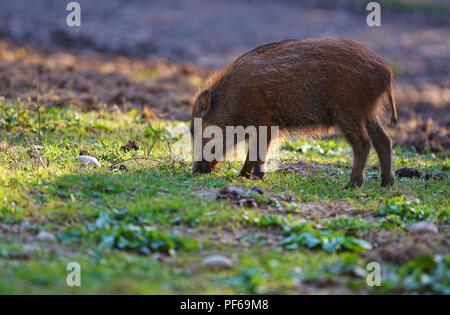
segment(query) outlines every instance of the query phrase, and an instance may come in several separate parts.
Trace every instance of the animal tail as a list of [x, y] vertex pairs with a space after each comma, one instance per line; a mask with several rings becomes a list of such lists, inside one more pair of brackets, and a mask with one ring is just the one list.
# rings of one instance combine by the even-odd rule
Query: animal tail
[[391, 120], [390, 122], [392, 127], [396, 127], [398, 122], [396, 104], [393, 95], [393, 88], [392, 84], [391, 84], [388, 91], [388, 95], [389, 101], [391, 108]]

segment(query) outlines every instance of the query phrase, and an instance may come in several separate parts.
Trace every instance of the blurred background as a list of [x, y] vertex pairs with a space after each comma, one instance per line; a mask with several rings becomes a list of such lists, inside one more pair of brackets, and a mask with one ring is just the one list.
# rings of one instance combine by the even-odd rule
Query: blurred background
[[396, 143], [412, 145], [420, 152], [427, 150], [447, 154], [449, 147], [450, 109], [450, 0], [390, 0], [380, 1], [382, 12], [381, 27], [369, 27], [366, 23], [368, 1], [342, 0], [280, 0], [170, 0], [166, 1], [140, 0], [121, 1], [117, 0], [78, 1], [81, 6], [81, 27], [68, 27], [66, 23], [66, 6], [69, 1], [53, 0], [0, 0], [0, 99], [33, 99], [37, 83], [42, 102], [49, 105], [73, 105], [88, 109], [137, 107], [149, 117], [188, 120], [190, 112], [190, 100], [203, 79], [213, 70], [227, 63], [240, 54], [259, 45], [289, 38], [302, 38], [324, 36], [352, 38], [364, 44], [391, 62], [396, 76], [395, 89], [401, 123], [394, 135]]

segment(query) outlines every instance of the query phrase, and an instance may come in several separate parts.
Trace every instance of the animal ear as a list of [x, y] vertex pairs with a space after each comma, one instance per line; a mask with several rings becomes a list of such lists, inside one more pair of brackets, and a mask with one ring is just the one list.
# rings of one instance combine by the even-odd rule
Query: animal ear
[[205, 90], [199, 95], [197, 99], [198, 105], [198, 109], [201, 116], [202, 117], [203, 117], [207, 116], [211, 109], [211, 101], [210, 92], [209, 90]]

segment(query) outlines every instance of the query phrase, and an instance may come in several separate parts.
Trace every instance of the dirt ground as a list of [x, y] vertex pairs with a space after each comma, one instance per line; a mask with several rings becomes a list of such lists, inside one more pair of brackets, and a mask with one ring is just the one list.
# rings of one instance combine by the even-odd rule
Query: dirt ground
[[33, 100], [38, 80], [40, 101], [45, 104], [60, 105], [69, 103], [88, 109], [102, 107], [127, 109], [134, 106], [150, 116], [155, 115], [165, 118], [187, 120], [190, 113], [190, 101], [200, 82], [212, 70], [225, 64], [241, 53], [262, 44], [288, 38], [302, 38], [320, 36], [331, 36], [351, 38], [360, 41], [391, 62], [396, 74], [395, 95], [401, 122], [398, 130], [392, 133], [396, 143], [412, 145], [420, 152], [427, 150], [448, 153], [450, 146], [450, 25], [442, 16], [450, 6], [450, 1], [417, 1], [435, 9], [421, 12], [382, 7], [382, 27], [372, 29], [366, 25], [367, 12], [364, 7], [351, 5], [346, 1], [260, 1], [224, 0], [156, 1], [131, 0], [125, 4], [120, 0], [97, 1], [79, 1], [82, 9], [82, 27], [67, 28], [65, 6], [55, 0], [35, 2], [32, 7], [27, 0], [0, 1], [0, 97], [10, 100], [20, 98]]

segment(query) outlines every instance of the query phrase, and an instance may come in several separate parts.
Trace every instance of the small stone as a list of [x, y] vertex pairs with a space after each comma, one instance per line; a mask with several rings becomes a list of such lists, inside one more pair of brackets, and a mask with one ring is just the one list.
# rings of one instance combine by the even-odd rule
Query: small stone
[[229, 269], [233, 267], [233, 262], [227, 257], [220, 255], [212, 255], [214, 256], [209, 256], [204, 259], [203, 258], [202, 265], [204, 268], [217, 269]]
[[411, 233], [431, 233], [438, 234], [438, 229], [436, 225], [430, 222], [425, 221], [421, 221], [413, 224], [408, 227], [408, 231]]
[[259, 206], [254, 198], [242, 198], [244, 199], [240, 199], [238, 203], [240, 206], [248, 208], [256, 208]]
[[446, 172], [441, 172], [439, 171], [435, 173], [429, 173], [425, 174], [425, 179], [426, 181], [433, 180], [440, 180], [448, 178], [448, 176]]
[[249, 191], [253, 192], [258, 193], [262, 195], [264, 195], [264, 192], [260, 187], [256, 186], [250, 189], [252, 190]]
[[56, 240], [55, 236], [54, 235], [50, 233], [45, 231], [42, 231], [38, 233], [36, 237], [37, 240], [43, 242], [55, 242]]
[[127, 171], [127, 167], [123, 164], [118, 164], [120, 165], [114, 165], [108, 166], [107, 170], [114, 172], [123, 171]]
[[119, 166], [119, 170], [124, 171], [128, 170], [127, 169], [127, 168], [124, 164], [120, 164]]
[[217, 196], [217, 199], [230, 199], [237, 200], [243, 197], [246, 193], [244, 189], [240, 187], [232, 186], [227, 186], [229, 187], [222, 188], [219, 192]]
[[154, 259], [159, 262], [163, 262], [165, 260], [165, 256], [163, 254], [159, 253], [155, 253], [153, 256]]
[[418, 169], [414, 168], [404, 167], [402, 168], [400, 168], [395, 171], [396, 176], [400, 177], [401, 179], [402, 177], [409, 178], [419, 178], [423, 175], [421, 173]]
[[146, 256], [150, 255], [151, 251], [150, 252], [149, 248], [145, 247], [142, 247], [138, 249], [138, 254], [142, 256]]
[[76, 158], [84, 164], [87, 165], [92, 165], [96, 167], [100, 167], [101, 165], [99, 161], [94, 157], [86, 155], [81, 155]]

